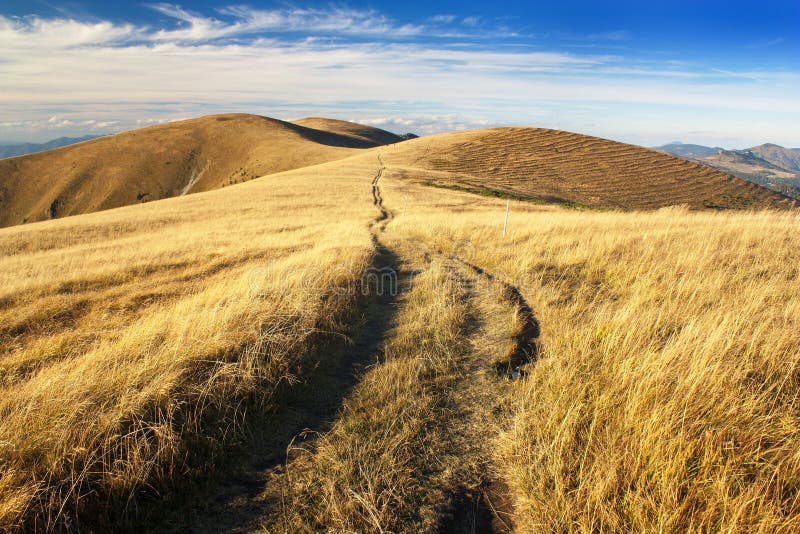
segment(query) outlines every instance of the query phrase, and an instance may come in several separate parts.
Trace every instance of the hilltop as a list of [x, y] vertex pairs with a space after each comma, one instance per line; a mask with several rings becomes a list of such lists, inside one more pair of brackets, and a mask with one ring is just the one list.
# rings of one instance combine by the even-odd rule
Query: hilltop
[[328, 131], [260, 116], [243, 114], [226, 114], [181, 121], [134, 130], [40, 153], [0, 160], [0, 227], [85, 213], [220, 188], [266, 175], [347, 157], [362, 149], [382, 144], [381, 139], [392, 141], [383, 130], [347, 123], [313, 121], [316, 126], [334, 125], [338, 131]]
[[750, 209], [793, 206], [786, 198], [702, 165], [656, 151], [574, 133], [536, 128], [501, 128], [441, 134], [422, 138], [403, 137], [377, 128], [334, 119], [310, 118], [289, 122], [254, 115], [232, 114], [202, 117], [134, 130], [40, 153], [0, 160], [0, 227], [69, 216], [216, 189], [268, 175], [368, 153], [378, 147], [385, 147], [386, 160], [410, 171], [427, 171], [414, 174], [427, 185], [462, 189], [476, 193], [585, 207], [636, 210], [684, 204], [695, 209]]
[[403, 141], [404, 137], [395, 134], [381, 129], [356, 123], [341, 120], [312, 117], [292, 121], [294, 124], [323, 131], [334, 133], [351, 138], [365, 148], [397, 143]]
[[793, 206], [794, 202], [781, 195], [707, 166], [653, 150], [575, 133], [539, 128], [497, 128], [444, 134], [412, 140], [384, 149], [386, 162], [405, 169], [407, 174], [430, 185], [463, 189], [476, 193], [587, 207], [630, 210], [653, 209], [673, 205], [685, 205], [694, 209], [734, 209], [779, 208]]

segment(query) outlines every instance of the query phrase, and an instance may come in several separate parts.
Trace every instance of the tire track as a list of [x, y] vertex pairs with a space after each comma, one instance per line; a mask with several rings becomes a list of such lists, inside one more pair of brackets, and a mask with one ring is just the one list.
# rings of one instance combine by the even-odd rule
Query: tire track
[[466, 357], [465, 375], [457, 389], [455, 409], [463, 423], [462, 450], [459, 455], [462, 462], [482, 466], [472, 483], [455, 484], [448, 512], [443, 515], [438, 532], [442, 534], [456, 534], [482, 532], [499, 534], [513, 532], [513, 504], [509, 497], [510, 492], [501, 475], [493, 466], [491, 444], [498, 428], [503, 425], [502, 404], [510, 380], [497, 381], [499, 377], [512, 380], [524, 376], [524, 365], [537, 361], [540, 327], [531, 307], [518, 288], [476, 265], [456, 255], [441, 255], [450, 263], [462, 266], [462, 283], [471, 288], [469, 299], [474, 300], [475, 330], [470, 336], [480, 342], [492, 338], [491, 333], [502, 329], [504, 319], [481, 310], [479, 303], [482, 299], [493, 302], [499, 297], [505, 305], [515, 310], [522, 323], [513, 340], [513, 345], [508, 358], [494, 365], [488, 363], [494, 349], [490, 341], [488, 349], [479, 349]]
[[501, 279], [478, 266], [458, 256], [452, 255], [451, 259], [464, 265], [491, 284], [498, 284], [503, 288], [502, 296], [510, 305], [518, 310], [518, 315], [522, 322], [522, 327], [514, 338], [515, 348], [506, 362], [499, 363], [495, 367], [499, 374], [511, 379], [520, 378], [524, 373], [522, 366], [536, 361], [539, 353], [538, 339], [541, 333], [541, 329], [532, 309], [522, 294], [519, 288]]

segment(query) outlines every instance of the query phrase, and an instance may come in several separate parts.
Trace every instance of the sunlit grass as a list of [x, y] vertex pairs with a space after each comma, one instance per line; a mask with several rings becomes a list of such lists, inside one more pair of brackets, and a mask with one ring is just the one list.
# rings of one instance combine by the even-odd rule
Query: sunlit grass
[[[371, 260], [372, 250], [368, 226], [375, 213], [369, 201], [368, 174], [373, 169], [353, 166], [304, 171], [242, 185], [229, 190], [0, 231], [0, 297], [3, 301], [0, 322], [0, 530], [22, 525], [40, 528], [72, 525], [87, 514], [96, 525], [136, 507], [134, 497], [187, 477], [196, 467], [210, 465], [250, 404], [268, 408], [274, 394], [298, 372], [320, 332], [342, 330], [340, 320], [356, 297], [350, 289]], [[326, 195], [319, 195], [319, 178], [324, 171]]]

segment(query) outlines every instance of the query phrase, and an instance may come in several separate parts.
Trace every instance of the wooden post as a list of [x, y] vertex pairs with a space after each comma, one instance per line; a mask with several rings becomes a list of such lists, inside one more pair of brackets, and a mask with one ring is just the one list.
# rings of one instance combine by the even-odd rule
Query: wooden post
[[502, 237], [505, 238], [506, 234], [508, 218], [509, 212], [510, 200], [507, 200], [507, 203], [505, 216], [503, 230]]

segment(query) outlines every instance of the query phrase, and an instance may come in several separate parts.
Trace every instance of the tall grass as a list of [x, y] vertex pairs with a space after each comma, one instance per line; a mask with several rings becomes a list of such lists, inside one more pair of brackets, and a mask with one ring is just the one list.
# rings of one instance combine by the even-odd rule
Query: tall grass
[[[461, 255], [519, 287], [535, 311], [543, 329], [541, 356], [509, 393], [515, 423], [497, 438], [495, 461], [511, 492], [517, 529], [524, 532], [557, 531], [793, 531], [800, 525], [800, 341], [799, 218], [796, 213], [709, 213], [673, 208], [647, 213], [592, 213], [513, 205], [508, 238], [500, 239], [504, 204], [468, 196], [405, 188], [402, 193], [414, 199], [415, 208], [390, 227], [401, 237], [422, 243], [439, 252]], [[386, 199], [394, 198], [388, 181]]]
[[[168, 487], [189, 481], [193, 472], [216, 465], [223, 445], [237, 432], [247, 410], [269, 410], [281, 388], [291, 384], [322, 333], [342, 331], [341, 319], [353, 303], [356, 282], [374, 254], [367, 225], [375, 215], [358, 166], [311, 169], [218, 192], [0, 231], [0, 298], [3, 302], [0, 318], [0, 530], [62, 528], [99, 527], [133, 514], [139, 502]], [[325, 194], [320, 194], [316, 179], [325, 171]]]
[[[580, 211], [512, 203], [508, 236], [501, 239], [505, 201], [412, 184], [408, 172], [388, 170], [380, 181], [381, 197], [395, 216], [382, 239], [408, 268], [433, 267], [418, 277], [402, 304], [383, 356], [355, 388], [331, 429], [288, 466], [280, 526], [296, 530], [434, 530], [464, 461], [482, 465], [503, 480], [512, 519], [518, 531], [794, 531], [800, 524], [800, 338], [800, 216], [792, 212], [694, 212], [681, 208], [629, 213]], [[369, 189], [377, 164], [374, 155], [287, 173], [217, 192], [0, 231], [0, 528], [81, 528], [90, 515], [100, 527], [134, 512], [138, 503], [214, 465], [248, 410], [269, 410], [308, 364], [320, 334], [341, 331], [341, 319], [354, 302], [348, 291], [376, 252], [368, 227], [376, 215]], [[517, 332], [519, 313], [495, 288], [459, 286], [460, 276], [440, 263], [455, 255], [518, 288], [541, 324], [540, 352], [521, 380], [507, 383], [495, 375], [478, 380], [467, 359], [502, 360]], [[491, 421], [479, 429], [484, 411], [466, 409], [477, 401], [492, 409]], [[428, 259], [410, 261], [408, 251]]]
[[323, 530], [347, 532], [395, 532], [430, 531], [436, 526], [437, 510], [446, 497], [437, 481], [443, 467], [443, 458], [452, 448], [446, 439], [448, 422], [444, 416], [447, 395], [457, 379], [459, 359], [465, 350], [464, 331], [467, 311], [463, 290], [438, 262], [416, 278], [389, 337], [382, 357], [364, 377], [344, 406], [334, 427], [309, 450], [295, 451], [296, 458], [288, 465], [283, 483], [284, 502], [275, 516], [273, 530], [284, 532], [317, 532]]

